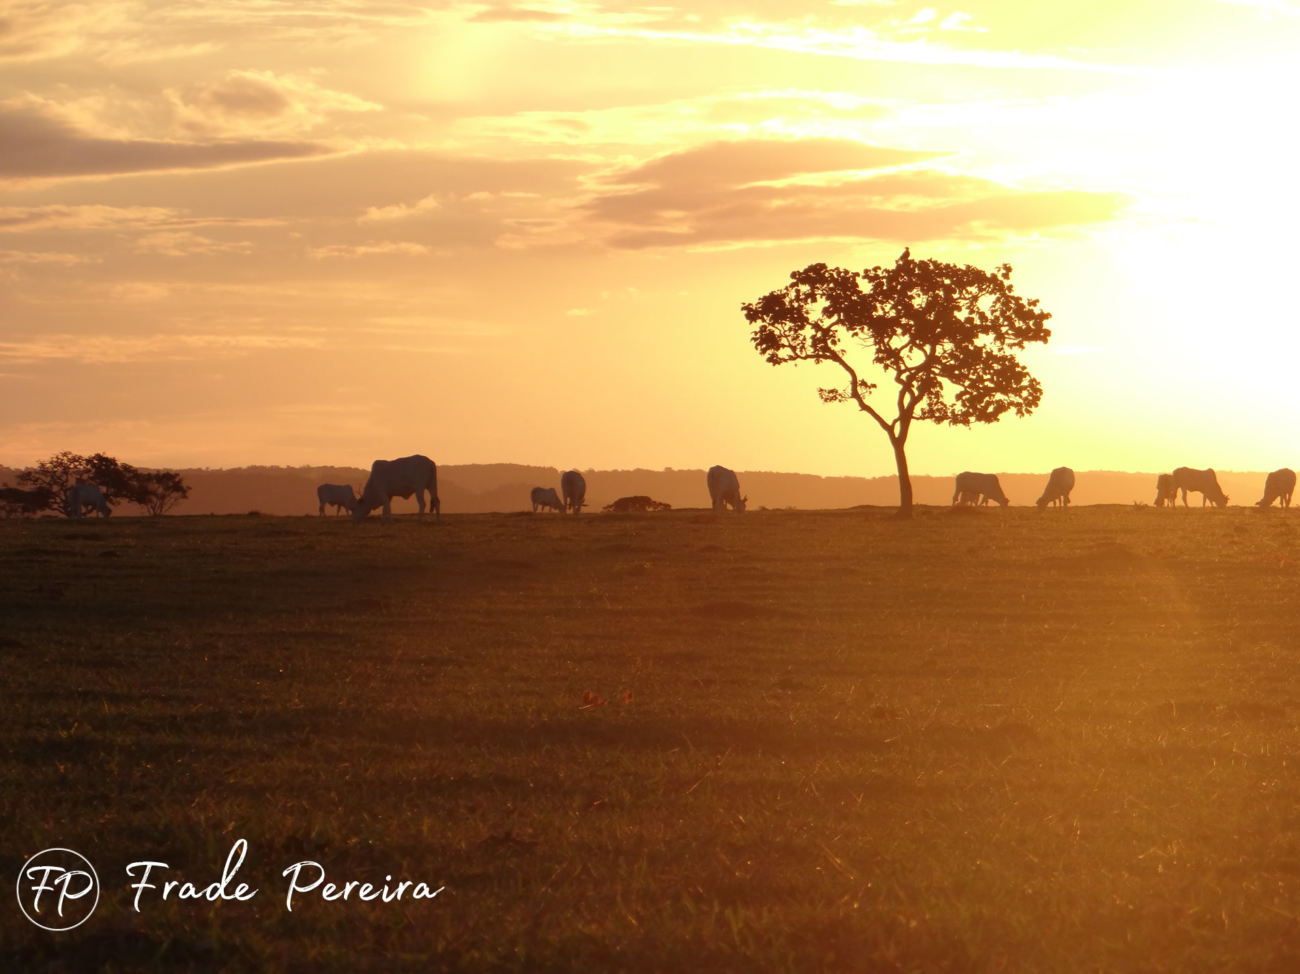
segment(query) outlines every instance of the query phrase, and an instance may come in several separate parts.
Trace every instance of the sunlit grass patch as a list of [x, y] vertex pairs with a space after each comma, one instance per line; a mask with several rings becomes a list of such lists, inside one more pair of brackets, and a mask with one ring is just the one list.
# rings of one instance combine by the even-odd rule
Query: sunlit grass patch
[[[1290, 515], [1118, 508], [925, 511], [903, 524], [884, 511], [685, 513], [574, 518], [444, 517], [443, 523], [352, 524], [311, 518], [123, 518], [85, 528], [58, 522], [0, 522], [0, 675], [7, 684], [0, 855], [11, 877], [25, 855], [58, 843], [87, 852], [112, 878], [84, 937], [54, 941], [15, 915], [0, 921], [4, 952], [23, 970], [118, 966], [389, 969], [395, 956], [430, 968], [1083, 970], [1285, 969], [1297, 949], [1300, 790], [1291, 774], [1300, 701], [1294, 654], [1300, 632]], [[160, 903], [134, 913], [122, 869], [132, 859], [160, 858], [210, 882], [237, 837], [249, 840], [248, 877], [266, 889], [255, 910], [233, 903]], [[309, 902], [285, 912], [280, 870], [308, 858], [342, 878], [418, 874], [447, 888], [421, 905]]]

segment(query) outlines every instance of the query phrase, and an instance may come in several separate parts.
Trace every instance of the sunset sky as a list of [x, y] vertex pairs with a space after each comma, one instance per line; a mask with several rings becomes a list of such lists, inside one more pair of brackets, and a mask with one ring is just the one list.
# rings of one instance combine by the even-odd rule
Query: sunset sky
[[1294, 102], [1300, 80], [1300, 0], [1084, 0], [969, 2], [949, 7], [885, 0], [701, 0], [688, 4], [207, 0], [67, 3], [0, 0], [0, 463], [23, 466], [60, 450], [109, 453], [139, 466], [355, 464], [421, 451], [443, 464], [508, 461], [570, 467], [728, 467], [833, 474], [893, 474], [893, 455], [877, 427], [850, 407], [821, 405], [815, 388], [838, 380], [809, 366], [771, 368], [752, 349], [740, 305], [785, 284], [790, 271], [818, 261], [858, 269], [912, 254], [987, 267], [1012, 263], [1016, 288], [1051, 311], [1052, 342], [1024, 355], [1046, 392], [1034, 416], [962, 431], [918, 425], [908, 447], [913, 473], [1203, 467], [1261, 470], [1300, 465], [1294, 419], [1300, 338], [1291, 299], [1299, 170]]

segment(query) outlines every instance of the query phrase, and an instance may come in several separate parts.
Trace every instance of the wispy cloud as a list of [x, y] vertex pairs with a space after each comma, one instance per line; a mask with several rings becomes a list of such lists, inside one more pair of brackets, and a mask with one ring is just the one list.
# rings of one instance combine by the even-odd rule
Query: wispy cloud
[[73, 266], [78, 264], [98, 262], [99, 258], [74, 253], [39, 251], [0, 250], [0, 264]]
[[371, 256], [392, 256], [415, 257], [428, 255], [432, 252], [431, 248], [419, 243], [407, 241], [372, 241], [356, 245], [339, 244], [310, 249], [309, 256], [314, 259], [322, 259], [339, 258], [352, 259]]
[[135, 240], [135, 249], [139, 252], [175, 257], [208, 256], [220, 254], [244, 254], [252, 252], [253, 244], [248, 241], [221, 241], [187, 230], [148, 232]]
[[385, 206], [369, 207], [359, 219], [360, 223], [390, 221], [407, 219], [418, 215], [432, 212], [440, 208], [440, 203], [436, 195], [431, 194], [411, 203], [401, 203]]
[[477, 11], [467, 18], [470, 22], [481, 23], [525, 23], [552, 22], [565, 19], [565, 13], [531, 7], [504, 4], [485, 8]]
[[596, 194], [584, 208], [594, 224], [604, 227], [610, 244], [619, 248], [730, 246], [787, 240], [890, 240], [985, 239], [1110, 220], [1121, 212], [1125, 201], [1119, 195], [1070, 191], [1032, 191], [917, 166], [927, 155], [811, 140], [786, 144], [756, 141], [717, 144], [653, 160], [609, 181], [636, 186]]
[[0, 233], [21, 233], [41, 231], [62, 231], [85, 232], [108, 230], [121, 231], [139, 230], [147, 231], [191, 229], [199, 227], [253, 227], [278, 225], [275, 219], [196, 215], [175, 208], [151, 206], [115, 206], [100, 204], [51, 204], [35, 206], [0, 206]]
[[[669, 44], [752, 48], [823, 57], [929, 66], [959, 66], [1006, 70], [1068, 71], [1130, 74], [1143, 72], [1142, 68], [997, 47], [961, 47], [935, 40], [932, 35], [983, 32], [973, 30], [964, 18], [948, 18], [933, 25], [906, 24], [888, 32], [855, 25], [828, 27], [806, 24], [747, 20], [733, 21], [712, 30], [568, 21], [552, 25], [539, 25], [539, 29], [557, 32], [576, 39], [625, 38]], [[927, 27], [918, 37], [908, 37], [922, 26]]]
[[11, 105], [0, 107], [0, 180], [52, 180], [83, 177], [102, 177], [135, 173], [220, 168], [287, 159], [299, 159], [326, 154], [330, 149], [324, 145], [310, 142], [272, 141], [256, 139], [203, 142], [181, 142], [144, 139], [118, 139], [91, 137], [63, 122], [28, 108]]
[[340, 113], [378, 112], [383, 106], [351, 94], [325, 88], [308, 79], [266, 71], [231, 71], [221, 81], [168, 90], [167, 96], [175, 112], [178, 131], [193, 137], [212, 138], [295, 137], [310, 132], [331, 116]]
[[100, 364], [164, 360], [178, 361], [208, 358], [215, 354], [239, 355], [255, 351], [314, 348], [323, 346], [323, 338], [269, 333], [155, 334], [132, 336], [110, 335], [79, 335], [67, 333], [50, 333], [36, 338], [20, 341], [0, 341], [0, 360], [15, 363], [31, 363], [40, 361], [63, 360], [92, 364]]

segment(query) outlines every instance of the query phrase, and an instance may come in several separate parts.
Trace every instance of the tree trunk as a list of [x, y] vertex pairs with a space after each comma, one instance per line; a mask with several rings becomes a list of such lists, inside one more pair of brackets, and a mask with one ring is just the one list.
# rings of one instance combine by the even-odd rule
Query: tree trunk
[[905, 439], [891, 435], [891, 443], [893, 447], [897, 467], [900, 495], [900, 507], [897, 513], [899, 518], [911, 518], [913, 502], [913, 493], [905, 451]]

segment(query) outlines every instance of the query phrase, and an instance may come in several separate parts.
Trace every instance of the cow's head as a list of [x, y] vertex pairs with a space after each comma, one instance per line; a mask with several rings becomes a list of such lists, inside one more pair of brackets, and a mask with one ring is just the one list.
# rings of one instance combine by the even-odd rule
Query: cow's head
[[747, 496], [742, 496], [737, 499], [735, 506], [735, 510], [740, 513], [745, 512], [748, 499]]

